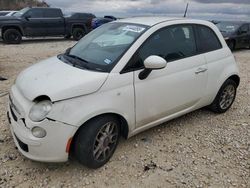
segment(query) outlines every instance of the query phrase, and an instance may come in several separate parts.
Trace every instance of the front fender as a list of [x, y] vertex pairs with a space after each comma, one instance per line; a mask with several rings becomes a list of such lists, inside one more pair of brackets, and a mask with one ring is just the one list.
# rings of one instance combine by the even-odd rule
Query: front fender
[[53, 105], [52, 111], [49, 113], [48, 117], [52, 119], [76, 126], [80, 127], [82, 125], [87, 121], [92, 118], [100, 115], [108, 113], [112, 113], [117, 114], [123, 117], [127, 122], [130, 127], [132, 131], [135, 127], [135, 113], [134, 98], [133, 77], [133, 73], [130, 73], [121, 75], [118, 73], [110, 76], [100, 90], [94, 93], [65, 100], [56, 102]]
[[22, 24], [17, 23], [14, 23], [10, 24], [2, 24], [0, 27], [2, 31], [2, 35], [3, 35], [3, 31], [4, 31], [9, 28], [16, 28], [21, 31], [21, 34], [24, 35], [25, 34], [23, 29], [21, 25]]

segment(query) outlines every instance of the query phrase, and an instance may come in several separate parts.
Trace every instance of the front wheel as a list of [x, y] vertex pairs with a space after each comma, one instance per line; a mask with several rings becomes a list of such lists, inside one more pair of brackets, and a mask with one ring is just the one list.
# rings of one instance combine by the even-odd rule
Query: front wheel
[[119, 141], [120, 135], [120, 123], [115, 117], [111, 116], [102, 116], [93, 119], [88, 122], [84, 125], [80, 129], [76, 136], [74, 144], [74, 149], [75, 155], [78, 161], [82, 164], [90, 168], [96, 169], [102, 166], [107, 163], [112, 156], [116, 148]]
[[85, 36], [86, 33], [84, 29], [82, 28], [74, 28], [72, 33], [73, 39], [77, 41], [81, 39], [81, 38]]
[[14, 29], [7, 29], [3, 34], [3, 39], [5, 43], [10, 44], [18, 44], [20, 43], [22, 39], [22, 35], [21, 34], [18, 30]]
[[224, 82], [212, 104], [209, 106], [212, 111], [218, 113], [223, 113], [227, 111], [230, 108], [234, 101], [236, 96], [237, 86], [237, 85], [233, 80], [229, 79], [228, 80]]

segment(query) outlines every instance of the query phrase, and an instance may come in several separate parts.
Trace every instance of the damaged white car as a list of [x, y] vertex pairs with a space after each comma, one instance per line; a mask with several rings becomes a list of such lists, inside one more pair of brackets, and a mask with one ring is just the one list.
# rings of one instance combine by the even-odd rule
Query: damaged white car
[[73, 47], [64, 53], [36, 64], [25, 70], [17, 77], [15, 84], [11, 87], [8, 114], [11, 130], [16, 145], [23, 155], [33, 160], [49, 162], [62, 162], [68, 159], [69, 154], [74, 154], [79, 162], [91, 168], [98, 168], [105, 164], [113, 154], [121, 136], [128, 138], [142, 131], [195, 110], [206, 106], [218, 113], [222, 113], [228, 110], [234, 101], [240, 80], [238, 68], [234, 58], [218, 29], [212, 23], [198, 20], [166, 18], [159, 17], [136, 18], [124, 19], [103, 25], [87, 35]]

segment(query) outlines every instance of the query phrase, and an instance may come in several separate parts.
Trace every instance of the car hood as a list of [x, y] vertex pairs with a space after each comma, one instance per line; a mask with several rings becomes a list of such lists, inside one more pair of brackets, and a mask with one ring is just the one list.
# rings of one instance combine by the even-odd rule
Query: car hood
[[19, 74], [16, 80], [16, 86], [19, 90], [25, 97], [31, 101], [40, 96], [48, 96], [53, 102], [66, 99], [88, 94], [96, 92], [103, 84], [106, 80], [108, 76], [108, 73], [90, 71], [76, 68], [61, 61], [57, 57], [53, 57], [48, 59], [34, 65], [28, 68]]
[[16, 20], [20, 20], [20, 18], [19, 17], [11, 16], [0, 16], [0, 22], [5, 21], [11, 21]]

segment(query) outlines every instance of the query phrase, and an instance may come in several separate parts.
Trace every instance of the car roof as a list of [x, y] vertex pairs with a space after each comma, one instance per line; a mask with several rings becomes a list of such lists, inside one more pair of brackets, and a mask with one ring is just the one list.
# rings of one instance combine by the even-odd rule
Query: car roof
[[228, 23], [231, 24], [229, 23], [238, 24], [246, 24], [250, 23], [250, 22], [244, 21], [232, 21], [226, 20], [228, 21], [217, 21], [217, 23]]
[[94, 15], [92, 13], [82, 12], [73, 12], [71, 13], [72, 15], [77, 14], [83, 14]]
[[155, 17], [136, 17], [121, 19], [115, 22], [125, 22], [129, 23], [140, 24], [144, 25], [151, 26], [158, 24], [162, 22], [177, 20], [185, 20], [183, 19], [188, 20], [184, 18], [165, 17], [157, 17], [153, 16]]

